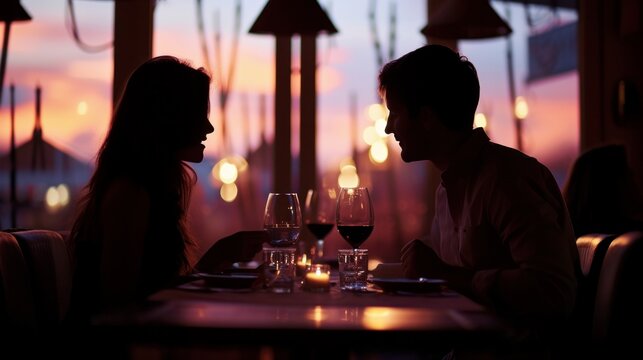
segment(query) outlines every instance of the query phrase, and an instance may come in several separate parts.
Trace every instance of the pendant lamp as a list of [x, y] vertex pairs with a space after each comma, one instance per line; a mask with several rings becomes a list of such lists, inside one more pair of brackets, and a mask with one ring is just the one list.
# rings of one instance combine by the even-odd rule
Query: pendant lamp
[[425, 36], [446, 39], [474, 39], [489, 38], [509, 35], [512, 31], [511, 27], [497, 14], [490, 4], [489, 0], [449, 0], [444, 2], [435, 10], [433, 14], [429, 14], [429, 22], [421, 31]]

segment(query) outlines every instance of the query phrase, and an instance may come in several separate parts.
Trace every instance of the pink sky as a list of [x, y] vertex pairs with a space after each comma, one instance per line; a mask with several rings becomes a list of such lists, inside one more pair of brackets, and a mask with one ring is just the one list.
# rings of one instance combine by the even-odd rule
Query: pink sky
[[[13, 24], [0, 120], [0, 152], [7, 152], [9, 137], [9, 83], [17, 86], [16, 130], [18, 144], [30, 137], [34, 120], [34, 88], [40, 84], [43, 89], [42, 120], [45, 138], [83, 160], [92, 159], [108, 127], [111, 103], [112, 50], [87, 54], [76, 46], [66, 26], [64, 1], [23, 0], [22, 4], [33, 17], [31, 22]], [[367, 24], [367, 0], [346, 1], [319, 1], [327, 10], [340, 32], [331, 38], [323, 36], [318, 39], [320, 62], [318, 77], [318, 156], [322, 167], [333, 167], [344, 157], [350, 154], [350, 95], [356, 94], [360, 110], [360, 128], [370, 125], [364, 109], [375, 100], [377, 66]], [[575, 72], [529, 86], [521, 82], [526, 76], [526, 32], [522, 6], [513, 6], [515, 64], [518, 94], [527, 97], [531, 112], [524, 125], [525, 152], [546, 161], [559, 155], [562, 148], [578, 148], [578, 79]], [[272, 134], [272, 93], [274, 86], [273, 37], [247, 34], [247, 30], [264, 5], [265, 0], [244, 0], [242, 30], [235, 80], [229, 106], [229, 131], [234, 152], [243, 153], [246, 140], [254, 147], [259, 139], [259, 98], [263, 94], [267, 97], [268, 135]], [[478, 68], [482, 90], [479, 110], [489, 114], [491, 139], [509, 146], [516, 146], [508, 103], [504, 39], [460, 42], [460, 51], [470, 58]], [[196, 29], [194, 1], [166, 0], [158, 3], [155, 15], [154, 55], [171, 54], [190, 60], [196, 66], [203, 66]], [[75, 6], [81, 35], [87, 43], [100, 44], [111, 40], [114, 2], [96, 1], [76, 1]], [[425, 0], [398, 0], [397, 56], [425, 44], [419, 29], [426, 24]], [[234, 1], [204, 0], [206, 31], [213, 38], [213, 13], [220, 10], [224, 50], [223, 61], [227, 70]], [[378, 3], [379, 35], [386, 50], [389, 4]], [[217, 156], [219, 138], [216, 132], [206, 142], [208, 155]], [[216, 77], [214, 83], [211, 118], [216, 128], [220, 128], [216, 98]], [[245, 134], [242, 126], [243, 98], [247, 99], [249, 133]], [[297, 150], [298, 108], [293, 108], [293, 147]], [[80, 102], [86, 104], [86, 113], [78, 114]], [[293, 59], [299, 56], [296, 42], [293, 47]], [[502, 11], [504, 5], [493, 4]], [[293, 89], [298, 89], [295, 77]]]

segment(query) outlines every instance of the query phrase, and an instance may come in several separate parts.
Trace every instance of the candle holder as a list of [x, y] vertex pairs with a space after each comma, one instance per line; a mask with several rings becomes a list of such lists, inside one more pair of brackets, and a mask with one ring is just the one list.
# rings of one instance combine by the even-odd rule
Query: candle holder
[[307, 291], [314, 292], [328, 292], [330, 289], [330, 266], [326, 264], [311, 264], [303, 279], [303, 289]]

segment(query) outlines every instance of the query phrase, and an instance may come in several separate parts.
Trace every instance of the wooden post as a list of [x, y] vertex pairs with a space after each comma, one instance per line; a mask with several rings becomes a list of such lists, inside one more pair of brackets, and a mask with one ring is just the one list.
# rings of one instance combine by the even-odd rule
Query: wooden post
[[115, 1], [114, 34], [114, 56], [113, 93], [113, 106], [117, 104], [126, 85], [128, 79], [132, 72], [140, 65], [152, 57], [153, 23], [154, 8], [155, 0], [133, 0], [131, 1]]
[[291, 165], [291, 36], [278, 35], [276, 38], [276, 68], [275, 91], [275, 127], [274, 144], [273, 167], [273, 174], [274, 178], [273, 191], [278, 192], [292, 192], [291, 181], [292, 174]]
[[303, 35], [301, 38], [301, 85], [300, 108], [300, 145], [299, 188], [300, 200], [305, 198], [306, 193], [308, 189], [315, 189], [317, 180], [316, 141], [316, 35]]

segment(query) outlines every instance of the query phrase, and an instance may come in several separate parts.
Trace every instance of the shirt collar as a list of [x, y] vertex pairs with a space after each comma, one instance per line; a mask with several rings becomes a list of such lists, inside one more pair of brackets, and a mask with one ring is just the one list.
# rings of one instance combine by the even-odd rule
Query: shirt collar
[[450, 161], [448, 167], [441, 175], [442, 181], [445, 185], [452, 183], [460, 179], [463, 179], [477, 167], [483, 147], [490, 142], [490, 139], [482, 128], [477, 128], [472, 131], [471, 135], [463, 144]]

